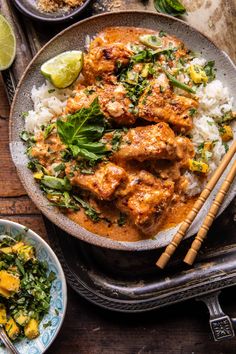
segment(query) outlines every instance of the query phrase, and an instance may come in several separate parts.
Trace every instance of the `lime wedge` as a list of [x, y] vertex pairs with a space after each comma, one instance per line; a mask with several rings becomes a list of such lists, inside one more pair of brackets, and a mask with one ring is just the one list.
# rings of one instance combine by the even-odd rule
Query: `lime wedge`
[[76, 80], [82, 69], [83, 65], [83, 53], [80, 51], [68, 51], [58, 55], [44, 63], [41, 67], [41, 72], [44, 76], [47, 79], [57, 88], [65, 88], [69, 86]]
[[12, 28], [8, 21], [0, 14], [0, 71], [6, 69], [10, 67], [15, 57], [16, 49], [16, 41], [14, 33]]

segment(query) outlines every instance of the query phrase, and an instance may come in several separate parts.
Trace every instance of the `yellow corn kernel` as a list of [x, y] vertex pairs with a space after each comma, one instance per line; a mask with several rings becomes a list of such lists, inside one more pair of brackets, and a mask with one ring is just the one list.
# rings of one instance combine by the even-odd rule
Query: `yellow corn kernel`
[[7, 317], [6, 310], [5, 306], [2, 304], [0, 304], [0, 326], [3, 325], [5, 325], [7, 321]]
[[204, 83], [208, 82], [208, 78], [205, 72], [200, 65], [191, 65], [189, 68], [189, 73], [191, 78], [193, 82], [197, 84]]
[[205, 163], [200, 161], [192, 160], [194, 159], [189, 159], [189, 169], [194, 172], [207, 173], [209, 170], [209, 166]]
[[224, 126], [220, 128], [219, 131], [223, 142], [227, 142], [232, 139], [233, 139], [234, 135], [233, 136], [233, 131], [231, 127], [232, 126], [226, 125], [222, 125]]
[[34, 178], [38, 180], [41, 180], [42, 179], [44, 175], [43, 172], [35, 172], [33, 175]]

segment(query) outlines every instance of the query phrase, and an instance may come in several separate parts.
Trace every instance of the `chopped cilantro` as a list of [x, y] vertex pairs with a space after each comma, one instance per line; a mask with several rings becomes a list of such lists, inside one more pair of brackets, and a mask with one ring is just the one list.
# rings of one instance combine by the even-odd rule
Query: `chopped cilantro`
[[52, 326], [52, 323], [50, 319], [48, 322], [43, 324], [43, 328], [46, 329], [48, 327]]
[[165, 37], [167, 36], [166, 32], [162, 30], [159, 31], [159, 36], [160, 38]]
[[209, 82], [215, 79], [215, 69], [216, 71], [215, 67], [214, 69], [215, 61], [210, 61], [204, 66], [204, 70], [208, 78], [208, 80]]
[[122, 134], [120, 130], [115, 130], [114, 134], [113, 135], [111, 143], [112, 147], [113, 152], [114, 151], [117, 151], [119, 149], [121, 142], [122, 138]]
[[229, 145], [227, 143], [223, 142], [222, 143], [225, 149], [226, 154], [227, 153], [229, 149]]
[[122, 226], [126, 224], [127, 219], [127, 215], [123, 213], [120, 213], [119, 219], [117, 221], [118, 226], [122, 227]]
[[189, 115], [192, 116], [198, 111], [194, 108], [191, 108], [189, 111]]
[[26, 118], [29, 114], [29, 112], [22, 112], [21, 116], [22, 114], [22, 118]]
[[85, 212], [85, 213], [93, 222], [97, 222], [101, 220], [101, 219], [99, 215], [101, 214], [96, 210], [87, 202], [86, 202], [82, 199], [77, 196], [73, 195], [73, 198], [84, 208]]

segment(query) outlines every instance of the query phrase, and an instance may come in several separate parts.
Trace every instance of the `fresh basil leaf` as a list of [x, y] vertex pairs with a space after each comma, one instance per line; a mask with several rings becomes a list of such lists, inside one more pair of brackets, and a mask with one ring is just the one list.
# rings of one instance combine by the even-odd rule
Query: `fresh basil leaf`
[[89, 108], [83, 108], [79, 110], [74, 114], [58, 120], [57, 123], [57, 129], [59, 136], [63, 143], [67, 145], [71, 152], [74, 158], [76, 158], [79, 156], [85, 159], [93, 161], [97, 161], [101, 159], [108, 152], [104, 144], [98, 141], [102, 136], [105, 130], [105, 121], [104, 116], [100, 109], [98, 98], [96, 98], [92, 103]]
[[69, 180], [65, 177], [64, 179], [51, 176], [44, 175], [40, 182], [41, 182], [42, 185], [47, 187], [53, 189], [61, 191], [66, 191], [71, 190], [72, 187], [71, 186]]
[[186, 13], [186, 9], [185, 8], [180, 1], [176, 0], [154, 0], [154, 5], [157, 11], [162, 13], [167, 14], [174, 16], [177, 16], [182, 15]]

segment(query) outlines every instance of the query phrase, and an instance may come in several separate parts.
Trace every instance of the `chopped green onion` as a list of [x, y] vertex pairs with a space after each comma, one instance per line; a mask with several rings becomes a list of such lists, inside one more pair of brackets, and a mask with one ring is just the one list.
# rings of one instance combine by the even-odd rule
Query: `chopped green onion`
[[196, 94], [195, 93], [197, 92], [189, 86], [183, 83], [178, 80], [172, 75], [167, 71], [164, 68], [164, 71], [166, 75], [172, 84], [177, 87], [190, 93]]

